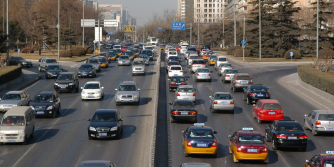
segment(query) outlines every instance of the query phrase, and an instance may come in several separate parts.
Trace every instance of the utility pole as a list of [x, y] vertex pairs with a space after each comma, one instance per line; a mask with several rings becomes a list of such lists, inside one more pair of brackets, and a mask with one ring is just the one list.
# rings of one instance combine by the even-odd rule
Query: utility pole
[[198, 32], [197, 41], [198, 43], [197, 44], [199, 48], [199, 24], [200, 18], [197, 18], [198, 22], [198, 28], [197, 26]]
[[4, 26], [5, 28], [4, 15], [5, 17], [4, 10], [5, 12], [4, 0], [3, 1], [3, 36], [5, 31], [5, 30]]
[[60, 0], [58, 0], [58, 26], [57, 24], [58, 32], [58, 60], [60, 60]]
[[316, 60], [318, 63], [319, 51], [319, 0], [317, 0], [317, 30], [316, 45]]
[[192, 36], [192, 23], [188, 23], [190, 24], [190, 29], [189, 27], [190, 31], [190, 37], [189, 46], [191, 46]]
[[[85, 0], [83, 0], [83, 45], [82, 43], [84, 49], [84, 31], [85, 33], [84, 28], [84, 10], [85, 12], [84, 8]], [[95, 51], [94, 50], [94, 52], [95, 52]]]
[[7, 13], [6, 18], [7, 18], [6, 22], [7, 20], [7, 60], [6, 61], [8, 66], [9, 64], [9, 41], [8, 43], [9, 39], [9, 32], [8, 17], [8, 0], [7, 1], [6, 7]]
[[234, 16], [234, 46], [236, 46], [236, 20], [235, 16], [236, 10], [235, 11], [236, 5], [235, 4], [235, 0], [233, 0]]
[[[243, 40], [245, 40], [245, 14], [244, 16], [244, 20], [243, 33]], [[245, 45], [243, 43], [243, 62], [244, 60], [244, 51]]]
[[225, 0], [222, 0], [223, 6], [223, 48], [225, 48], [225, 44], [224, 43], [225, 41], [224, 38], [225, 40], [224, 27], [225, 13]]
[[259, 0], [259, 59], [261, 62], [261, 0]]
[[98, 33], [99, 39], [98, 44], [99, 52], [100, 54], [100, 22], [98, 18], [98, 28], [99, 32], [98, 30], [99, 35]]

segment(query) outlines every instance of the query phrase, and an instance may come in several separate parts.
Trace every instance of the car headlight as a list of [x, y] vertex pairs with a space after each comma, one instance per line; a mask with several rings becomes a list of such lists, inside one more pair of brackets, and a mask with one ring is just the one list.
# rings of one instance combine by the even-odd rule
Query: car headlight
[[58, 85], [57, 81], [55, 84], [54, 82], [54, 85]]
[[93, 71], [89, 71], [89, 73], [93, 73]]
[[74, 83], [69, 83], [69, 85], [74, 85]]
[[24, 131], [18, 131], [18, 132], [20, 136], [24, 136], [25, 135]]
[[6, 134], [4, 132], [0, 131], [0, 136], [4, 136]]
[[52, 73], [51, 72], [47, 72], [47, 74], [52, 75]]
[[26, 62], [22, 62], [22, 64], [28, 64]]
[[34, 106], [30, 106], [32, 110], [35, 110]]
[[85, 94], [87, 92], [83, 91], [82, 90], [82, 94]]
[[92, 131], [96, 131], [95, 127], [89, 127], [89, 130]]
[[53, 108], [53, 106], [50, 106], [46, 109], [48, 110], [52, 110]]
[[97, 91], [96, 93], [101, 93], [101, 91]]
[[82, 73], [82, 71], [78, 71], [78, 73]]
[[116, 131], [118, 128], [118, 126], [110, 128], [110, 131]]
[[18, 105], [12, 105], [12, 107], [16, 107]]
[[137, 95], [133, 95], [134, 98], [137, 98], [139, 96]]

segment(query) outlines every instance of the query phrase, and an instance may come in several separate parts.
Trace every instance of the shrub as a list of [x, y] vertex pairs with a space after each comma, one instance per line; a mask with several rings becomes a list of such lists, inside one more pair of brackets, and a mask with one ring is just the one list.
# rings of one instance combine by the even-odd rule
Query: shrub
[[[236, 49], [234, 52], [234, 57], [243, 57], [243, 49], [239, 48], [240, 49]], [[244, 57], [249, 57], [250, 55], [250, 50], [248, 49], [244, 49]]]
[[21, 53], [34, 53], [34, 50], [31, 48], [25, 47], [27, 48], [23, 48], [21, 51]]
[[234, 55], [234, 51], [237, 49], [239, 49], [241, 48], [237, 46], [233, 46], [229, 48], [228, 47], [227, 54], [228, 55]]
[[72, 56], [82, 56], [86, 55], [86, 50], [83, 48], [79, 46], [75, 46], [77, 47], [72, 47], [71, 52], [72, 52]]
[[313, 65], [299, 65], [298, 68], [298, 74], [301, 80], [306, 83], [312, 85], [312, 86], [334, 95], [334, 91], [333, 87], [334, 83], [334, 75], [332, 75], [328, 73], [321, 72], [321, 71], [314, 68]]
[[20, 76], [22, 72], [22, 67], [20, 66], [8, 66], [1, 68], [0, 73], [0, 85], [12, 80], [13, 80]]
[[93, 54], [93, 50], [90, 46], [86, 45], [85, 48], [86, 54]]
[[328, 48], [324, 48], [320, 50], [319, 53], [319, 58], [322, 59], [334, 58], [334, 51], [332, 49]]
[[295, 50], [289, 50], [285, 52], [284, 57], [286, 59], [291, 59], [290, 54], [290, 52], [293, 52], [293, 57], [291, 58], [296, 59], [301, 59], [301, 55], [299, 51]]
[[69, 50], [64, 50], [60, 52], [60, 57], [72, 57], [72, 52]]

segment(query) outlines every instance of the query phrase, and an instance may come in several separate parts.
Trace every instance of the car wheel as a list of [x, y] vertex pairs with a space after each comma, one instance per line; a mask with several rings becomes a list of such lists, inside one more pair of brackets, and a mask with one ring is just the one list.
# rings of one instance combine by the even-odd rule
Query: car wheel
[[57, 111], [53, 111], [53, 113], [52, 118], [56, 118], [57, 113], [55, 112]]
[[276, 143], [275, 145], [275, 140], [272, 140], [272, 148], [273, 150], [277, 150]]
[[265, 133], [265, 140], [266, 142], [270, 142], [269, 137], [268, 139], [268, 135], [269, 134]]
[[32, 138], [34, 138], [34, 132], [35, 130], [34, 127], [30, 136]]
[[269, 160], [268, 161], [268, 156], [267, 159], [263, 161], [264, 164], [268, 164]]
[[194, 118], [193, 123], [197, 123], [197, 118]]
[[231, 110], [231, 114], [234, 114], [234, 110], [235, 109]]
[[232, 88], [233, 92], [236, 92], [236, 88], [234, 87]]
[[260, 125], [262, 122], [259, 118], [258, 116], [257, 121]]
[[93, 140], [95, 138], [93, 138], [89, 136], [88, 135], [88, 140]]
[[233, 158], [233, 162], [235, 162], [235, 163], [240, 161], [238, 160], [237, 160], [235, 155], [236, 154], [232, 153]]
[[243, 94], [243, 100], [246, 101], [245, 94]]
[[215, 113], [215, 111], [211, 106], [210, 109], [211, 113]]
[[222, 79], [223, 84], [224, 83], [225, 83], [227, 82], [223, 79], [224, 77]]
[[303, 152], [305, 152], [307, 149], [306, 145], [305, 147], [301, 147], [300, 150]]
[[304, 130], [308, 130], [309, 129], [306, 124], [306, 121], [304, 119], [304, 127], [303, 125]]
[[184, 156], [187, 157], [189, 157], [189, 154], [185, 152], [184, 151]]
[[229, 153], [232, 154], [232, 150], [230, 146], [229, 147]]
[[175, 121], [170, 115], [170, 123], [174, 123]]
[[198, 82], [198, 80], [199, 79], [195, 78], [195, 82]]
[[116, 106], [119, 106], [121, 104], [117, 102], [116, 101]]
[[132, 76], [134, 76], [134, 73], [132, 73]]
[[61, 110], [61, 105], [59, 105], [59, 107], [57, 111], [58, 116], [59, 115]]
[[246, 99], [248, 105], [250, 105], [250, 102], [248, 96]]
[[79, 92], [79, 86], [76, 87], [76, 92]]
[[27, 135], [25, 135], [24, 140], [22, 143], [22, 145], [26, 145], [27, 143]]
[[256, 118], [255, 114], [253, 110], [253, 119], [257, 119], [257, 116]]
[[217, 155], [218, 153], [212, 155], [213, 158], [217, 158]]
[[211, 82], [213, 80], [209, 79], [208, 82]]
[[47, 79], [49, 79], [46, 74], [45, 77]]
[[312, 131], [312, 135], [315, 136], [317, 135], [317, 132], [314, 128], [313, 126]]

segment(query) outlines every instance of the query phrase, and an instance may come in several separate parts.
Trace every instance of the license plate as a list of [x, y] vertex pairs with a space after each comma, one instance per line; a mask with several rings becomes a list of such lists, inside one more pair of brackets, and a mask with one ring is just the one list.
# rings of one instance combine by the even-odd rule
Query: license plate
[[275, 112], [270, 112], [267, 114], [275, 114]]
[[208, 76], [206, 74], [202, 74], [202, 76]]
[[247, 81], [241, 81], [242, 84], [247, 84], [249, 82]]
[[200, 67], [202, 66], [198, 66], [196, 67]]
[[326, 130], [333, 130], [333, 128], [326, 128]]
[[227, 104], [227, 102], [223, 101], [224, 102], [219, 102], [222, 104]]
[[83, 74], [83, 76], [87, 76], [87, 74]]
[[66, 87], [61, 87], [61, 89], [66, 89]]
[[37, 111], [37, 114], [44, 114], [44, 111]]
[[188, 115], [188, 112], [181, 112], [181, 115]]
[[263, 97], [263, 94], [259, 94], [256, 96], [260, 97]]
[[197, 143], [197, 147], [207, 147], [207, 144], [205, 143]]
[[178, 74], [174, 74], [174, 76], [178, 76]]
[[94, 96], [88, 96], [88, 98], [94, 98]]
[[58, 75], [53, 75], [51, 76], [56, 77]]
[[123, 100], [126, 101], [131, 101], [129, 100]]
[[247, 149], [247, 152], [257, 152], [257, 149]]
[[99, 136], [107, 136], [107, 133], [99, 133]]
[[16, 140], [9, 140], [6, 142], [16, 142]]
[[295, 136], [288, 136], [288, 139], [295, 140], [298, 138]]
[[184, 98], [182, 99], [189, 100], [189, 98], [188, 98]]
[[182, 83], [176, 83], [176, 85], [180, 85]]

